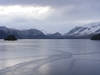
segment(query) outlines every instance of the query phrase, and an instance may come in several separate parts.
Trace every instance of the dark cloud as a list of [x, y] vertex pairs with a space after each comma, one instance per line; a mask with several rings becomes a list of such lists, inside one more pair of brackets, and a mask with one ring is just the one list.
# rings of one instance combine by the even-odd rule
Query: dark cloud
[[[14, 19], [15, 21], [11, 20], [14, 22], [9, 22], [9, 25], [13, 23], [15, 23], [16, 27], [18, 24], [22, 24], [22, 25], [26, 24], [30, 24], [30, 28], [31, 26], [43, 28], [47, 28], [47, 30], [52, 31], [49, 27], [54, 28], [56, 24], [57, 28], [58, 29], [52, 29], [55, 30], [61, 30], [61, 31], [66, 28], [69, 27], [67, 28], [72, 28], [70, 27], [74, 25], [71, 24], [79, 24], [91, 22], [95, 22], [100, 20], [100, 0], [0, 0], [0, 5], [7, 5], [5, 6], [12, 5], [20, 5], [25, 6], [23, 5], [28, 6], [50, 6], [53, 10], [54, 8], [54, 12], [44, 20], [40, 21], [38, 21], [31, 19], [25, 19], [25, 17], [19, 18], [21, 17], [15, 17], [15, 19]], [[8, 20], [7, 23], [8, 25]], [[42, 24], [43, 26], [40, 25]], [[60, 29], [61, 28], [63, 29]]]
[[[53, 6], [51, 5], [55, 6], [57, 5], [57, 6], [61, 5], [66, 4], [66, 1], [67, 0], [0, 0], [0, 4], [3, 5], [16, 5], [14, 4], [19, 5], [50, 5]], [[71, 0], [67, 1], [69, 4], [69, 2]]]
[[72, 4], [75, 5], [80, 5], [85, 3], [86, 4], [91, 4], [98, 3], [99, 5], [100, 0], [0, 0], [0, 4], [3, 5], [16, 5], [14, 4], [19, 5], [44, 5], [57, 6], [63, 6]]

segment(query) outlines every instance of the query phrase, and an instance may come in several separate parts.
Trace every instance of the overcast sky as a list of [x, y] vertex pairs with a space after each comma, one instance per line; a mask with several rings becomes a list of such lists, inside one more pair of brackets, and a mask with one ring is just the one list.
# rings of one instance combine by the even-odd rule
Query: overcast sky
[[64, 33], [68, 31], [70, 29], [77, 25], [81, 25], [94, 22], [99, 22], [100, 18], [100, 0], [0, 0], [0, 26], [5, 26], [22, 29], [31, 28], [36, 28], [46, 32], [59, 32], [57, 31]]

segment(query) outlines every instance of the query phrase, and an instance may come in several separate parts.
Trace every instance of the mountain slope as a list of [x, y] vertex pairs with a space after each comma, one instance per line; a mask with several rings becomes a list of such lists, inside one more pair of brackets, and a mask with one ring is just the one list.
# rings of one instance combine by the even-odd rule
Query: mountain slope
[[13, 29], [5, 27], [2, 27], [1, 25], [0, 30], [0, 39], [3, 39], [9, 35], [13, 35], [18, 38], [21, 39], [62, 39], [63, 37], [59, 32], [51, 34], [44, 34], [42, 31], [35, 29], [21, 30]]
[[4, 27], [0, 27], [0, 39], [2, 39], [9, 35], [13, 35], [17, 37], [17, 38], [24, 39], [30, 39], [35, 38], [33, 39], [37, 38], [41, 38], [45, 37], [45, 34], [39, 30], [35, 29], [23, 30], [12, 29], [10, 28]]
[[100, 23], [90, 23], [92, 24], [88, 24], [83, 26], [78, 26], [74, 28], [64, 35], [67, 37], [72, 38], [70, 37], [77, 38], [89, 38], [94, 35], [97, 34], [99, 34], [100, 32]]

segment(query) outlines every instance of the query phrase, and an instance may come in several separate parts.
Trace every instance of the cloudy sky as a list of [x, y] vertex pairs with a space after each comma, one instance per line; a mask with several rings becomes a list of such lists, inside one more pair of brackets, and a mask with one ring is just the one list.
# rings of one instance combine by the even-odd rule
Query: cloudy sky
[[36, 28], [41, 30], [45, 32], [58, 32], [58, 31], [63, 33], [66, 32], [73, 27], [77, 25], [83, 25], [89, 23], [95, 22], [99, 22], [100, 18], [100, 0], [0, 0], [0, 26], [6, 26], [19, 29]]

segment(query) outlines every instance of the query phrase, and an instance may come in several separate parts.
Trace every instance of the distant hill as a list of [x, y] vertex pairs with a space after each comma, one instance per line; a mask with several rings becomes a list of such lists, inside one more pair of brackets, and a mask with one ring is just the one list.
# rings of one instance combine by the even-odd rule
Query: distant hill
[[10, 28], [4, 27], [0, 27], [0, 39], [2, 39], [9, 35], [13, 35], [17, 37], [17, 38], [24, 39], [40, 39], [45, 37], [45, 34], [39, 30], [35, 29], [23, 30], [12, 29]]
[[17, 38], [22, 39], [89, 39], [93, 36], [97, 34], [100, 34], [100, 23], [92, 23], [82, 26], [78, 26], [72, 29], [67, 33], [63, 35], [62, 34], [58, 32], [51, 34], [44, 34], [42, 31], [35, 29], [21, 30], [9, 28], [1, 26], [0, 29], [0, 39], [2, 39], [8, 36], [9, 35], [13, 35]]
[[46, 37], [48, 39], [63, 39], [63, 35], [61, 33], [57, 32], [52, 34], [47, 34]]
[[14, 35], [16, 38], [21, 39], [60, 39], [64, 37], [58, 32], [53, 34], [44, 34], [42, 31], [35, 29], [21, 30], [14, 29], [1, 26], [0, 29], [0, 39], [3, 39], [9, 35]]
[[64, 35], [65, 38], [70, 38], [68, 39], [72, 38], [73, 39], [74, 38], [79, 39], [83, 38], [84, 39], [91, 38], [92, 36], [100, 33], [100, 23], [92, 23], [82, 26], [78, 26], [74, 28]]

